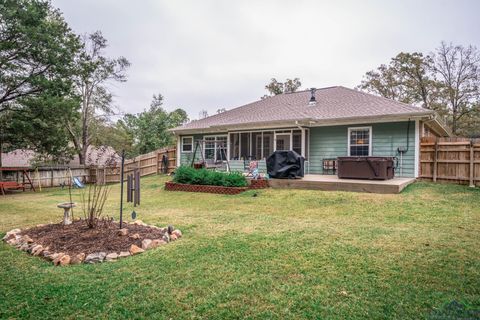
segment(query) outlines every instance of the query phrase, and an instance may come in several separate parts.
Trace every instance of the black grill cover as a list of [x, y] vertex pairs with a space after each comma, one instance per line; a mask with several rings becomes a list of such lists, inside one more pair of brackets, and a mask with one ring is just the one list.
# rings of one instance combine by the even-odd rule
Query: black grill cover
[[267, 167], [267, 172], [270, 178], [295, 178], [304, 176], [304, 163], [305, 159], [300, 155], [294, 151], [288, 151], [280, 150], [276, 151], [269, 156], [266, 161]]

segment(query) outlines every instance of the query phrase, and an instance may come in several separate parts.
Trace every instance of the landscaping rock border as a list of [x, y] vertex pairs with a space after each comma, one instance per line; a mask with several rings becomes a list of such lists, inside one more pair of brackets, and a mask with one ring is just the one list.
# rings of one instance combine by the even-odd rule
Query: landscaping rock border
[[[56, 266], [63, 266], [84, 263], [92, 264], [102, 262], [112, 262], [118, 259], [142, 253], [148, 250], [156, 248], [162, 245], [165, 245], [182, 237], [182, 232], [172, 226], [163, 228], [143, 223], [140, 219], [128, 224], [138, 225], [158, 229], [163, 229], [165, 233], [161, 239], [142, 239], [142, 248], [132, 243], [128, 251], [112, 252], [97, 252], [88, 254], [82, 253], [71, 256], [63, 252], [53, 252], [49, 250], [49, 247], [45, 247], [40, 244], [35, 243], [33, 239], [28, 235], [22, 235], [21, 233], [29, 230], [28, 228], [23, 230], [18, 228], [8, 231], [2, 240], [8, 244], [28, 253], [34, 256], [38, 256], [50, 261]], [[128, 235], [128, 229], [124, 228], [117, 231], [117, 235], [128, 237], [133, 240], [139, 239], [139, 235], [136, 233], [132, 235]], [[43, 227], [47, 225], [43, 224], [36, 227]]]

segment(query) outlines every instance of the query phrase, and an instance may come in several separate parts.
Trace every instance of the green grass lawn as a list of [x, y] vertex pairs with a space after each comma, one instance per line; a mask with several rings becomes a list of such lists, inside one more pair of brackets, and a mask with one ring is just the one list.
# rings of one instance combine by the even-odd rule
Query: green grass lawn
[[[50, 263], [16, 250], [1, 242], [0, 247], [0, 318], [81, 318], [236, 319], [240, 318], [405, 319], [435, 319], [447, 313], [453, 300], [460, 304], [460, 314], [480, 315], [480, 282], [480, 190], [463, 186], [419, 183], [410, 186], [401, 195], [390, 195], [294, 190], [261, 190], [255, 198], [252, 191], [236, 196], [229, 196], [163, 191], [165, 177], [151, 176], [142, 180], [142, 204], [136, 211], [144, 222], [161, 226], [172, 224], [181, 229], [184, 235], [179, 241], [115, 263], [53, 267]], [[55, 204], [68, 200], [67, 190], [49, 189], [39, 193], [16, 194], [0, 198], [0, 234], [16, 227], [23, 227], [60, 220], [63, 213]], [[119, 185], [114, 185], [105, 211], [106, 215], [118, 217]], [[78, 191], [74, 191], [74, 202], [79, 200]], [[132, 209], [129, 205], [125, 212], [130, 213]]]

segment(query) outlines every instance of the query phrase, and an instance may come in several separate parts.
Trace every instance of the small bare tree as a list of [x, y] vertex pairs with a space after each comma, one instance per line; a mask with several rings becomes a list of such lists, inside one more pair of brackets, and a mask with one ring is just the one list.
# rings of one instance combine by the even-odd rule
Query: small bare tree
[[106, 185], [101, 185], [97, 183], [89, 184], [87, 190], [82, 193], [82, 207], [86, 223], [89, 228], [95, 228], [102, 214], [105, 202], [106, 202], [110, 189], [110, 187]]
[[[111, 188], [105, 184], [100, 184], [98, 181], [92, 184], [89, 184], [87, 189], [81, 194], [82, 207], [85, 221], [89, 228], [95, 228], [100, 220], [105, 204]], [[109, 168], [113, 168], [117, 166], [117, 158], [118, 156], [112, 149], [105, 146], [101, 146], [92, 151], [92, 152], [89, 156], [89, 161], [97, 166], [102, 165], [104, 171]]]

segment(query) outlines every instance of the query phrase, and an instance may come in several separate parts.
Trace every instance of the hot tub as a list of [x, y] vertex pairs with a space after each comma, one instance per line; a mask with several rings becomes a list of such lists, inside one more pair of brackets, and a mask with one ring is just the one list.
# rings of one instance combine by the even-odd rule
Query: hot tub
[[341, 178], [359, 179], [380, 180], [392, 179], [394, 176], [395, 162], [393, 157], [338, 157], [338, 177]]

